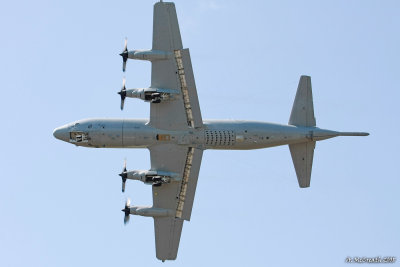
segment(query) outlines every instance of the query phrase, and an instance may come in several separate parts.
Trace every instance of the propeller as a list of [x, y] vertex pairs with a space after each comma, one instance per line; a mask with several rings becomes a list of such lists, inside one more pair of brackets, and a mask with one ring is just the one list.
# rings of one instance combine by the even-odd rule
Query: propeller
[[126, 64], [128, 57], [127, 41], [127, 38], [125, 38], [124, 49], [122, 52], [121, 54], [120, 52], [120, 56], [122, 56], [123, 60], [123, 72], [125, 72], [126, 68]]
[[130, 200], [128, 197], [127, 200], [126, 200], [124, 209], [120, 210], [123, 211], [125, 214], [124, 218], [124, 222], [125, 226], [129, 221], [130, 217]]
[[125, 192], [125, 186], [127, 178], [127, 173], [126, 162], [126, 158], [124, 161], [124, 166], [123, 171], [118, 175], [121, 176], [122, 180], [122, 192]]
[[124, 76], [123, 80], [123, 84], [121, 89], [120, 92], [117, 93], [120, 95], [121, 99], [121, 103], [120, 107], [122, 111], [124, 107], [124, 103], [126, 96], [126, 85], [125, 87], [126, 80]]

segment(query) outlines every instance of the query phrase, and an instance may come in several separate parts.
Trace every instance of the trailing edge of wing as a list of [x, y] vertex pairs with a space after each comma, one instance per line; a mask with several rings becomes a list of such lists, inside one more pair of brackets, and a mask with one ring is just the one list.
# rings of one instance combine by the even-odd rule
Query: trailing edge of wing
[[183, 179], [181, 185], [176, 213], [176, 217], [189, 221], [190, 219], [193, 205], [198, 178], [202, 158], [203, 150], [194, 148], [189, 148], [187, 156], [184, 170], [183, 175]]

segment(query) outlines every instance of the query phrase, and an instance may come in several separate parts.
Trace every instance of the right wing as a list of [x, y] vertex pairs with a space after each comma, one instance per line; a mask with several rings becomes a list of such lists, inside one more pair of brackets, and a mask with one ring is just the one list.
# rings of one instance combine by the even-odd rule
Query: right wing
[[154, 6], [153, 37], [153, 50], [158, 50], [171, 53], [168, 59], [152, 61], [152, 68], [151, 87], [177, 90], [180, 94], [174, 100], [150, 104], [150, 125], [158, 129], [173, 130], [185, 130], [189, 127], [196, 128], [203, 126], [194, 78], [189, 51], [188, 49], [183, 49], [175, 7], [173, 3], [158, 2]]
[[154, 218], [155, 231], [156, 251], [157, 258], [161, 260], [171, 260], [175, 259], [177, 255], [183, 222], [183, 220], [190, 220], [201, 161], [203, 150], [189, 147], [170, 144], [153, 146], [149, 148], [151, 155], [151, 170], [160, 170], [177, 173], [181, 175], [182, 181], [168, 183], [158, 187], [153, 186], [153, 207], [167, 209], [175, 211], [175, 216], [171, 217]]
[[176, 145], [174, 144], [165, 144], [163, 145], [157, 145], [149, 148], [151, 156], [151, 170], [157, 170], [178, 173], [182, 179], [180, 182], [171, 182], [158, 187], [153, 186], [153, 207], [157, 208], [170, 209], [175, 211], [175, 217], [186, 220], [190, 220], [197, 182], [200, 169], [203, 150], [196, 148]]

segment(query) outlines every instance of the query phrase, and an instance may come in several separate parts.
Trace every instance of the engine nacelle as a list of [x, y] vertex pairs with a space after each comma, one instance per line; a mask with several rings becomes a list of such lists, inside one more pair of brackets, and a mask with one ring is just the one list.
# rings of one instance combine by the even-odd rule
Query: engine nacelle
[[129, 209], [129, 214], [136, 215], [138, 215], [148, 217], [163, 217], [174, 216], [175, 214], [174, 210], [159, 208], [148, 207], [130, 206]]
[[166, 60], [174, 56], [173, 55], [171, 52], [162, 51], [158, 50], [130, 50], [132, 51], [128, 51], [128, 58], [132, 59], [141, 60], [153, 61], [158, 60]]
[[183, 179], [176, 173], [160, 171], [144, 170], [143, 170], [135, 170], [131, 171], [127, 171], [126, 173], [127, 175], [127, 179], [136, 180], [142, 181], [142, 182], [146, 184], [150, 184], [155, 186], [159, 186], [165, 183], [175, 182], [179, 182]]
[[134, 98], [138, 98], [143, 100], [147, 102], [158, 103], [162, 102], [163, 101], [173, 100], [175, 96], [179, 95], [179, 91], [171, 89], [155, 88], [133, 88], [135, 89], [130, 89], [126, 90], [126, 97]]

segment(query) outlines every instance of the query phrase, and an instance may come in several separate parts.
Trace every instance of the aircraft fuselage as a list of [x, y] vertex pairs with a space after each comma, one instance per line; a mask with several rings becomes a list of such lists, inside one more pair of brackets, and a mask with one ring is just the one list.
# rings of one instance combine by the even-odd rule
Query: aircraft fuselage
[[79, 146], [99, 148], [145, 148], [160, 144], [167, 144], [169, 143], [206, 149], [223, 149], [238, 150], [257, 149], [283, 145], [316, 141], [338, 136], [338, 132], [321, 129], [317, 127], [301, 127], [264, 122], [248, 121], [224, 120], [205, 120], [203, 128], [180, 131], [169, 131], [157, 129], [153, 127], [144, 119], [83, 119], [57, 128], [54, 132], [54, 136], [59, 139]]

